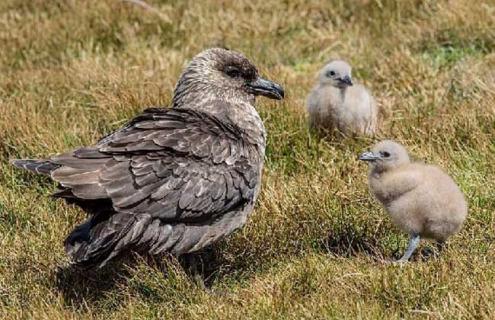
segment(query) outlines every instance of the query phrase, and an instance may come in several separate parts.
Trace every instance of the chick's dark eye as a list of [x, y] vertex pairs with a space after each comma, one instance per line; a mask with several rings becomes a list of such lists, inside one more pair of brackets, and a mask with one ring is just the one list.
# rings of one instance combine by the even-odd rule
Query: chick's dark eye
[[390, 153], [385, 151], [381, 151], [383, 152], [380, 152], [381, 156], [385, 158], [386, 158], [390, 157]]
[[226, 74], [230, 77], [234, 78], [241, 77], [242, 75], [241, 71], [238, 68], [234, 67], [227, 67], [225, 71]]
[[328, 71], [326, 75], [328, 76], [326, 77], [331, 77], [335, 76], [335, 72], [332, 70], [330, 71]]

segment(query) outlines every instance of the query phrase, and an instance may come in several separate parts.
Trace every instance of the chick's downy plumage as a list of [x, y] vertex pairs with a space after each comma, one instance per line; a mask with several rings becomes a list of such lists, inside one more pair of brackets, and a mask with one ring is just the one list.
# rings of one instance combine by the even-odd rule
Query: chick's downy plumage
[[370, 152], [363, 153], [359, 159], [369, 163], [369, 183], [371, 191], [382, 204], [391, 217], [392, 221], [401, 229], [410, 235], [410, 241], [408, 249], [401, 260], [407, 261], [422, 237], [436, 240], [443, 243], [449, 237], [459, 231], [466, 218], [468, 209], [465, 197], [453, 179], [436, 166], [411, 162], [405, 147], [395, 142], [387, 140], [375, 145]]
[[319, 73], [318, 82], [312, 90], [307, 99], [307, 108], [311, 127], [328, 131], [337, 130], [347, 135], [372, 135], [377, 132], [378, 120], [378, 108], [374, 99], [369, 92], [364, 86], [353, 83], [350, 65], [344, 61], [340, 60], [336, 60], [325, 65]]
[[266, 134], [262, 121], [254, 108], [255, 96], [262, 95], [277, 99], [283, 98], [283, 89], [278, 85], [260, 77], [254, 65], [239, 52], [215, 48], [199, 53], [184, 70], [177, 84], [170, 109], [155, 108], [146, 110], [120, 129], [105, 137], [92, 146], [81, 148], [43, 160], [14, 160], [13, 165], [38, 173], [47, 175], [60, 184], [60, 189], [55, 195], [84, 209], [89, 215], [88, 220], [74, 229], [65, 241], [65, 250], [78, 266], [102, 266], [122, 252], [132, 250], [154, 254], [167, 252], [178, 255], [199, 250], [244, 225], [259, 193], [265, 148]]

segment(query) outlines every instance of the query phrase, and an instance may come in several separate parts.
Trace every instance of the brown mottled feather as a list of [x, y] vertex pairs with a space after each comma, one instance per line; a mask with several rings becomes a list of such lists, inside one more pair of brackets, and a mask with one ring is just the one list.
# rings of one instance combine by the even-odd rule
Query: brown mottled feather
[[[104, 264], [121, 251], [137, 244], [141, 247], [148, 247], [152, 254], [172, 250], [180, 234], [175, 228], [182, 223], [197, 223], [206, 222], [225, 212], [245, 205], [254, 200], [254, 188], [259, 177], [258, 162], [251, 166], [248, 161], [253, 155], [246, 149], [242, 132], [236, 126], [223, 124], [216, 118], [203, 113], [185, 109], [169, 109], [145, 113], [132, 120], [129, 125], [107, 137], [91, 148], [82, 148], [52, 158], [41, 163], [52, 165], [51, 177], [62, 185], [62, 191], [56, 195], [69, 200], [87, 210], [85, 200], [100, 199], [111, 200], [112, 208], [104, 207], [103, 212], [92, 209], [93, 216], [89, 221], [75, 229], [66, 241], [66, 250], [79, 265]], [[100, 219], [105, 214], [110, 214], [109, 219]], [[176, 239], [169, 239], [172, 234]], [[251, 170], [250, 174], [243, 174]]]
[[253, 106], [255, 96], [247, 90], [244, 80], [228, 78], [222, 73], [226, 65], [236, 65], [253, 79], [257, 77], [256, 68], [241, 54], [221, 49], [210, 49], [196, 56], [182, 74], [175, 91], [171, 109], [152, 108], [146, 110], [120, 129], [104, 137], [93, 146], [85, 147], [44, 160], [14, 160], [13, 165], [35, 172], [48, 175], [60, 184], [60, 190], [54, 195], [80, 207], [89, 214], [88, 220], [75, 228], [65, 241], [65, 249], [75, 263], [81, 266], [102, 266], [121, 252], [133, 250], [156, 254], [167, 252], [177, 255], [201, 249], [243, 225], [252, 209], [259, 190], [265, 146], [265, 132], [262, 122]]

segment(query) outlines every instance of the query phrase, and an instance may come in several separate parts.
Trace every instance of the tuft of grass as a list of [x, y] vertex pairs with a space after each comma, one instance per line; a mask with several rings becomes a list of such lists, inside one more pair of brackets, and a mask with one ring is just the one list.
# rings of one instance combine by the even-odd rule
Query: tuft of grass
[[[69, 319], [318, 319], [362, 318], [492, 319], [495, 299], [495, 13], [494, 1], [420, 1], [416, 0], [286, 1], [147, 1], [155, 10], [147, 10], [128, 1], [95, 0], [81, 1], [5, 0], [0, 2], [0, 277], [0, 319], [36, 318]], [[132, 256], [98, 273], [82, 273], [68, 267], [62, 244], [65, 236], [84, 216], [82, 212], [48, 197], [54, 186], [48, 179], [14, 170], [7, 160], [20, 157], [42, 157], [93, 142], [148, 106], [168, 105], [175, 82], [185, 63], [196, 53], [210, 46], [224, 46], [244, 52], [258, 65], [262, 74], [283, 84], [288, 97], [281, 103], [260, 99], [257, 104], [268, 131], [268, 143], [262, 190], [256, 209], [243, 229], [200, 254], [179, 261], [169, 258], [150, 260]], [[438, 258], [423, 259], [421, 253], [429, 250], [429, 243], [424, 243], [414, 262], [401, 268], [383, 262], [401, 254], [408, 240], [394, 226], [367, 190], [366, 169], [355, 157], [375, 141], [390, 137], [405, 144], [418, 160], [440, 165], [458, 181], [470, 204], [469, 216], [462, 231], [451, 240], [448, 249]], [[380, 134], [373, 139], [323, 138], [308, 129], [304, 110], [306, 97], [322, 64], [337, 56], [352, 63], [356, 79], [370, 87], [386, 114]]]

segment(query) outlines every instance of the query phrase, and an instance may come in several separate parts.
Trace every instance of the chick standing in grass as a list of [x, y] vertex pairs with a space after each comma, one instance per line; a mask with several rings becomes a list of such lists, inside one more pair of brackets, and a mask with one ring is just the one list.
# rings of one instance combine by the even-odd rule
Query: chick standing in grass
[[326, 65], [320, 72], [318, 82], [308, 97], [307, 104], [310, 126], [314, 128], [330, 131], [335, 129], [347, 135], [372, 135], [377, 131], [378, 113], [378, 109], [374, 99], [365, 87], [357, 84], [353, 84], [350, 65], [344, 61], [339, 60], [335, 60]]
[[376, 144], [370, 152], [366, 152], [360, 155], [359, 159], [369, 163], [369, 183], [371, 191], [382, 204], [390, 215], [393, 221], [399, 228], [408, 233], [410, 237], [408, 247], [405, 253], [398, 262], [407, 262], [419, 243], [420, 237], [433, 239], [442, 244], [452, 235], [459, 231], [466, 218], [468, 209], [464, 195], [454, 181], [439, 168], [435, 166], [411, 162], [405, 148], [396, 142], [386, 140]]

